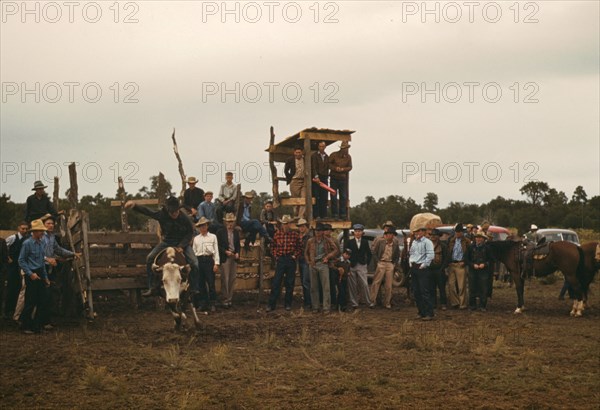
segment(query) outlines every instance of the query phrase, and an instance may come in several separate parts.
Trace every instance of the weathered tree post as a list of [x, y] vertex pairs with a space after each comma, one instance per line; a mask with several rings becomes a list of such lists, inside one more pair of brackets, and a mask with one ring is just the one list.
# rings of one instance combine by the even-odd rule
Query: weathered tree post
[[77, 175], [76, 166], [74, 162], [68, 166], [69, 171], [70, 187], [68, 191], [68, 199], [70, 204], [73, 209], [77, 209], [78, 199], [78, 190]]
[[180, 192], [180, 198], [183, 198], [185, 190], [186, 190], [186, 174], [185, 174], [182, 161], [178, 151], [178, 148], [175, 136], [175, 127], [172, 134], [173, 148], [176, 158], [178, 162], [178, 168], [182, 183], [182, 188]]

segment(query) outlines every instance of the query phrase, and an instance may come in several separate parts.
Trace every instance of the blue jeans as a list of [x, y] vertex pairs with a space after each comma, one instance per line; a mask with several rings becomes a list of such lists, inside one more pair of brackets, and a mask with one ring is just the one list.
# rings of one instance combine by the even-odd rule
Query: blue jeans
[[[198, 277], [199, 279], [198, 264], [197, 258], [194, 253], [192, 247], [188, 245], [184, 249], [184, 255], [188, 264], [190, 264], [191, 269], [190, 274], [190, 283], [192, 291], [197, 291], [199, 288]], [[169, 247], [176, 247], [165, 242], [161, 242], [157, 245], [156, 245], [148, 255], [146, 261], [147, 278], [148, 284], [148, 289], [152, 289], [154, 282], [153, 278], [155, 273], [152, 270], [152, 265], [156, 257], [160, 252]]]
[[282, 256], [277, 259], [276, 270], [272, 283], [271, 293], [269, 299], [269, 306], [274, 309], [280, 294], [281, 286], [282, 282], [285, 276], [285, 286], [286, 290], [285, 299], [285, 307], [291, 307], [292, 303], [294, 284], [295, 284], [296, 264], [296, 260], [291, 256]]
[[303, 303], [305, 308], [310, 308], [312, 303], [311, 302], [311, 287], [310, 266], [303, 259], [299, 263], [300, 270], [302, 283], [303, 293], [303, 299], [304, 299]]
[[432, 273], [429, 268], [419, 269], [415, 267], [411, 267], [410, 271], [411, 277], [411, 283], [419, 315], [423, 317], [433, 317], [433, 303], [430, 291], [432, 287], [431, 283], [432, 279]]
[[339, 193], [336, 195], [331, 195], [331, 200], [332, 216], [335, 218], [339, 217], [344, 219], [347, 218], [348, 187], [348, 184], [346, 180], [339, 180], [332, 177], [330, 181], [330, 186]]
[[247, 240], [250, 242], [255, 242], [257, 233], [263, 237], [267, 237], [269, 236], [266, 230], [259, 221], [255, 219], [245, 220], [240, 221], [240, 225], [244, 232], [248, 234]]

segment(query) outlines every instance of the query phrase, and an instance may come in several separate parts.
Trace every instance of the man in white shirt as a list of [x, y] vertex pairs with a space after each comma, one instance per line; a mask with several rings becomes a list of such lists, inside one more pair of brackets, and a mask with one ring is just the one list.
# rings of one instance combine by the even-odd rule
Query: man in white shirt
[[200, 291], [198, 296], [200, 300], [194, 300], [195, 307], [199, 307], [201, 301], [200, 310], [207, 311], [209, 307], [213, 313], [216, 309], [215, 305], [216, 303], [215, 274], [219, 268], [220, 262], [217, 237], [208, 231], [209, 220], [202, 216], [195, 226], [199, 228], [199, 234], [194, 237], [192, 246], [194, 253], [198, 258]]

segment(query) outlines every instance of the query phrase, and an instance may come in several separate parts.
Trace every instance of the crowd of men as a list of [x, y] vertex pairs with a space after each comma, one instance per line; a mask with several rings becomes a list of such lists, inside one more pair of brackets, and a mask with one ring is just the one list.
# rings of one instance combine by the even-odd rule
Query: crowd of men
[[[385, 222], [383, 236], [369, 243], [364, 236], [364, 225], [353, 224], [352, 237], [340, 244], [332, 236], [333, 229], [329, 223], [317, 222], [315, 229], [310, 229], [305, 219], [286, 215], [277, 219], [271, 200], [265, 203], [259, 220], [251, 217], [252, 192], [243, 193], [242, 205], [236, 210], [238, 187], [233, 181], [233, 174], [229, 171], [214, 203], [213, 193], [197, 187], [198, 179], [189, 176], [182, 203], [177, 197], [169, 197], [159, 210], [153, 210], [129, 200], [124, 206], [159, 221], [162, 237], [161, 241], [149, 254], [146, 261], [148, 289], [143, 296], [158, 295], [161, 282], [152, 268], [158, 255], [169, 246], [182, 253], [190, 267], [190, 280], [194, 306], [202, 310], [215, 311], [217, 306], [231, 308], [242, 244], [247, 250], [260, 234], [269, 246], [276, 267], [266, 311], [275, 310], [282, 289], [285, 285], [284, 309], [292, 310], [296, 272], [300, 271], [303, 308], [327, 314], [333, 310], [354, 310], [361, 304], [374, 308], [383, 283], [382, 307], [391, 310], [393, 276], [403, 257], [395, 228], [391, 222]], [[491, 291], [493, 258], [486, 244], [488, 224], [483, 223], [480, 232], [474, 233], [472, 225], [456, 225], [454, 234], [447, 243], [440, 241], [440, 231], [419, 227], [411, 233], [411, 241], [405, 241], [405, 261], [420, 319], [432, 320], [435, 308], [478, 309], [485, 311]], [[58, 214], [44, 190], [46, 186], [37, 180], [32, 191], [36, 192], [27, 199], [25, 220], [18, 225], [18, 232], [0, 243], [0, 259], [3, 268], [8, 267], [6, 298], [4, 306], [5, 317], [18, 321], [27, 334], [51, 327], [48, 312], [48, 290], [58, 261], [80, 256], [62, 247], [53, 232]], [[330, 183], [341, 194], [333, 215], [347, 218], [347, 210], [343, 203], [343, 177], [352, 169], [347, 142], [329, 158], [324, 152], [325, 143], [321, 143], [315, 155], [313, 174], [315, 183]], [[297, 193], [298, 168], [303, 166], [301, 149], [296, 151], [287, 174]], [[315, 207], [316, 215], [325, 215], [327, 211], [327, 195], [317, 197]], [[221, 278], [221, 294], [219, 303], [214, 280], [218, 271]], [[368, 284], [367, 271], [372, 259], [375, 267], [372, 283]]]
[[53, 327], [50, 320], [52, 285], [57, 277], [61, 262], [77, 257], [81, 255], [62, 247], [59, 239], [54, 232], [56, 221], [59, 214], [45, 192], [46, 186], [40, 181], [35, 181], [33, 189], [34, 193], [26, 199], [25, 219], [18, 224], [16, 233], [0, 241], [0, 308], [4, 298], [4, 317], [21, 325], [22, 330], [27, 334], [39, 333], [43, 329], [49, 330]]

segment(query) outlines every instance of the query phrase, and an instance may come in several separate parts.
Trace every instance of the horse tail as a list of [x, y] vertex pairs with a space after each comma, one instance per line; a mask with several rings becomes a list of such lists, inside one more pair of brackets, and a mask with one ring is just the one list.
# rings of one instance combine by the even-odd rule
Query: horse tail
[[585, 274], [585, 254], [581, 246], [576, 246], [579, 255], [579, 259], [576, 272], [576, 276], [578, 280], [582, 287], [584, 294], [586, 294], [588, 290], [589, 284]]

